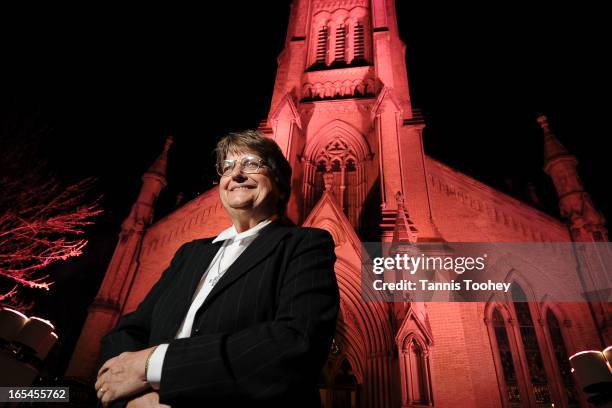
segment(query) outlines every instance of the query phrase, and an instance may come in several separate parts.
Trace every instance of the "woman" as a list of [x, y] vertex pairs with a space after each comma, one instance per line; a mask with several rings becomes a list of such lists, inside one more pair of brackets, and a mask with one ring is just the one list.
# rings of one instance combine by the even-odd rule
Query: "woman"
[[219, 142], [216, 149], [220, 199], [234, 224], [215, 238], [198, 239], [180, 247], [167, 270], [134, 312], [123, 316], [116, 328], [102, 339], [102, 363], [96, 383], [96, 391], [103, 405], [135, 407], [163, 406], [320, 407], [317, 381], [332, 342], [339, 305], [338, 289], [333, 267], [335, 261], [334, 244], [329, 232], [314, 228], [287, 227], [281, 223], [290, 194], [291, 167], [275, 142], [253, 131], [228, 134]]

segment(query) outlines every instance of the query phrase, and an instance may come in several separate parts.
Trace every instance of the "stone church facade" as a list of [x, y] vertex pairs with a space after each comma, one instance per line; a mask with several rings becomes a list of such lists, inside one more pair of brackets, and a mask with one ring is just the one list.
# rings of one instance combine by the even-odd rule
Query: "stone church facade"
[[[611, 343], [610, 303], [555, 303], [545, 300], [516, 304], [499, 297], [485, 303], [378, 303], [361, 300], [360, 244], [365, 241], [456, 242], [588, 242], [609, 240], [603, 218], [591, 202], [576, 171], [577, 161], [554, 136], [544, 116], [538, 118], [544, 135], [544, 168], [557, 189], [562, 220], [558, 220], [427, 156], [421, 139], [425, 123], [411, 103], [404, 46], [398, 34], [394, 0], [294, 0], [284, 49], [280, 55], [270, 111], [258, 130], [278, 143], [293, 167], [292, 194], [287, 215], [297, 224], [327, 229], [336, 242], [336, 271], [341, 293], [341, 309], [334, 343], [319, 383], [324, 407], [522, 407], [564, 407], [587, 406], [573, 384], [566, 357], [584, 349], [600, 349]], [[168, 140], [162, 154], [144, 175], [142, 190], [124, 223], [105, 278], [91, 307], [66, 375], [90, 381], [94, 375], [100, 338], [115, 325], [121, 315], [133, 311], [159, 277], [182, 242], [215, 235], [231, 224], [214, 187], [153, 224], [155, 202], [166, 183]], [[527, 293], [530, 289], [530, 276], [523, 276], [518, 268], [509, 268], [507, 279]], [[597, 275], [597, 271], [584, 270], [579, 273]]]

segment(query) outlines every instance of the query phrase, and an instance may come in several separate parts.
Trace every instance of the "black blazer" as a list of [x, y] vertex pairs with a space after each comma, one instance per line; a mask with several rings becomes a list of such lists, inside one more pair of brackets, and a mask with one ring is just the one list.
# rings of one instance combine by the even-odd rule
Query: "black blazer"
[[[174, 339], [191, 303], [197, 284], [222, 243], [212, 243], [212, 238], [193, 240], [179, 248], [169, 266], [136, 310], [122, 317], [117, 326], [102, 339], [101, 363], [125, 351], [135, 351], [163, 343], [169, 343], [163, 366], [159, 393], [161, 402], [175, 407], [246, 407], [321, 407], [317, 383], [330, 348], [339, 309], [339, 293], [334, 270], [335, 257], [333, 240], [328, 232], [314, 228], [287, 227], [276, 221], [263, 228], [257, 237], [237, 259], [217, 283], [196, 314], [191, 338]], [[124, 406], [125, 401], [112, 406]]]

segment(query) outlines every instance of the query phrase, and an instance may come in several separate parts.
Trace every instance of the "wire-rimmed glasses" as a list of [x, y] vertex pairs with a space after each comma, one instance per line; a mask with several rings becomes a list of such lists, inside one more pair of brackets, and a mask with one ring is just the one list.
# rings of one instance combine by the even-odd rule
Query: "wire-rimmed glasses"
[[240, 158], [241, 159], [230, 160], [226, 159], [217, 164], [216, 168], [217, 172], [221, 177], [229, 176], [232, 174], [237, 162], [239, 165], [240, 171], [247, 174], [259, 173], [261, 168], [266, 166], [264, 161], [260, 158], [251, 155], [247, 155]]

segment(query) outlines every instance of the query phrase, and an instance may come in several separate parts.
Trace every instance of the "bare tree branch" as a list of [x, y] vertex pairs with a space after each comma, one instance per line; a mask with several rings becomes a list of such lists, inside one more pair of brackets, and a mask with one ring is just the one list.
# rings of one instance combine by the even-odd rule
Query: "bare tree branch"
[[23, 288], [42, 289], [48, 290], [52, 283], [50, 276], [44, 271], [49, 265], [81, 255], [87, 243], [86, 239], [78, 238], [85, 233], [85, 227], [93, 223], [93, 218], [102, 212], [98, 199], [92, 200], [88, 198], [94, 182], [92, 177], [63, 187], [52, 175], [45, 174], [41, 165], [30, 167], [22, 148], [9, 149], [3, 148], [0, 152], [0, 283], [0, 302], [25, 310], [33, 305], [19, 297]]

